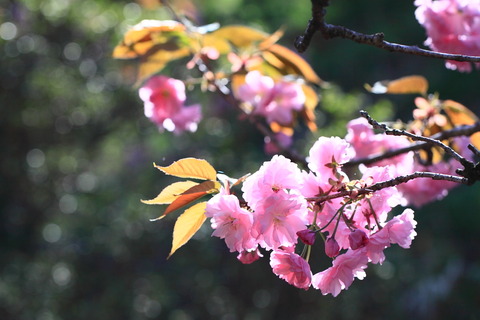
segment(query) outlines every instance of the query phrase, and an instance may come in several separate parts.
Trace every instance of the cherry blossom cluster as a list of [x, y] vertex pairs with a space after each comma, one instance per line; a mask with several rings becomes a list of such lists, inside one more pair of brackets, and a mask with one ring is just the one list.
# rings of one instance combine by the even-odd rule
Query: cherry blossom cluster
[[[402, 136], [392, 136], [381, 134], [375, 134], [368, 122], [365, 118], [359, 118], [349, 122], [347, 126], [348, 132], [345, 138], [353, 147], [356, 153], [355, 158], [365, 158], [369, 156], [382, 154], [386, 151], [399, 149], [409, 146], [411, 143], [408, 139]], [[398, 191], [402, 194], [403, 199], [401, 205], [412, 205], [419, 207], [430, 202], [441, 199], [447, 195], [449, 190], [458, 185], [457, 183], [442, 180], [422, 179], [414, 179], [397, 186]], [[433, 172], [445, 174], [455, 175], [456, 170], [461, 167], [457, 161], [453, 159], [448, 159], [434, 163], [426, 163], [422, 164], [415, 155], [413, 151], [393, 157], [385, 159], [374, 163], [375, 166], [388, 166], [393, 177], [410, 174], [416, 172]], [[469, 141], [468, 137], [458, 137], [454, 139], [459, 151], [467, 156], [470, 154], [467, 149]]]
[[178, 134], [184, 131], [188, 131], [195, 132], [198, 124], [202, 117], [201, 110], [201, 106], [197, 104], [190, 106], [185, 106], [186, 97], [185, 90], [185, 85], [183, 81], [161, 75], [150, 77], [150, 79], [139, 89], [139, 97], [143, 100], [145, 116], [157, 125], [160, 131], [166, 130]]
[[[415, 12], [416, 17], [419, 22], [426, 30], [428, 37], [425, 44], [431, 47], [433, 50], [447, 53], [469, 55], [476, 56], [480, 55], [480, 1], [476, 0], [416, 0], [414, 4], [418, 7]], [[465, 72], [471, 72], [471, 65], [469, 62], [447, 61], [445, 66], [448, 68]], [[477, 69], [480, 65], [476, 63]]]
[[[336, 296], [351, 285], [355, 278], [363, 279], [369, 263], [380, 264], [385, 260], [384, 249], [394, 244], [408, 249], [416, 233], [414, 215], [412, 209], [405, 209], [401, 214], [389, 219], [389, 214], [394, 207], [407, 201], [397, 187], [388, 187], [372, 193], [359, 193], [358, 190], [367, 188], [374, 183], [391, 179], [398, 169], [386, 163], [376, 166], [361, 168], [362, 179], [351, 180], [341, 166], [356, 156], [354, 145], [338, 137], [320, 137], [309, 151], [308, 164], [309, 171], [300, 170], [297, 165], [281, 155], [274, 156], [243, 182], [241, 199], [227, 187], [207, 202], [206, 215], [210, 218], [214, 236], [222, 238], [231, 252], [238, 252], [238, 259], [244, 263], [251, 263], [263, 256], [259, 248], [270, 252], [270, 264], [274, 273], [292, 285], [304, 289], [312, 287], [321, 291], [323, 295], [330, 294]], [[314, 274], [309, 261], [312, 246], [318, 245], [318, 238], [322, 239], [326, 259], [333, 259], [332, 267]], [[364, 130], [359, 136], [367, 143], [389, 146], [402, 142], [391, 141], [387, 138], [384, 142], [357, 121], [350, 124], [351, 130]], [[346, 197], [328, 197], [342, 191], [348, 191]], [[360, 145], [360, 140], [352, 141], [352, 131], [349, 140]]]

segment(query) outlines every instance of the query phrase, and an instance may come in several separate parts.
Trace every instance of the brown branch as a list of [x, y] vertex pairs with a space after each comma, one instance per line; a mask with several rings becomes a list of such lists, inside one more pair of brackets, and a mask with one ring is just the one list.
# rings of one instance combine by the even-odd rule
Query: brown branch
[[[343, 164], [344, 167], [348, 167], [355, 166], [359, 164], [363, 164], [368, 165], [382, 160], [391, 158], [411, 151], [415, 151], [427, 148], [433, 146], [427, 142], [417, 142], [409, 146], [384, 152], [380, 154], [376, 154], [363, 158], [355, 159]], [[480, 131], [480, 121], [472, 125], [465, 125], [456, 127], [452, 129], [443, 131], [433, 135], [429, 138], [441, 141], [447, 139], [460, 136], [469, 136], [473, 134]]]
[[448, 154], [456, 160], [465, 167], [473, 167], [474, 164], [459, 154], [450, 147], [446, 145], [440, 141], [435, 139], [431, 137], [427, 137], [421, 136], [408, 132], [404, 130], [394, 129], [388, 127], [384, 124], [380, 124], [372, 118], [370, 116], [366, 111], [361, 110], [360, 113], [364, 118], [366, 118], [370, 125], [376, 129], [380, 129], [384, 131], [388, 135], [401, 136], [405, 136], [410, 138], [415, 141], [421, 141], [430, 144], [435, 145], [441, 148]]
[[376, 183], [370, 186], [353, 191], [348, 190], [342, 191], [335, 193], [322, 196], [306, 198], [307, 201], [313, 201], [319, 203], [342, 197], [348, 197], [352, 195], [362, 195], [369, 194], [382, 189], [396, 186], [400, 184], [405, 183], [411, 180], [419, 178], [429, 178], [433, 180], [440, 180], [453, 182], [467, 185], [471, 184], [468, 178], [457, 176], [437, 173], [431, 172], [415, 172], [410, 174], [398, 177], [388, 180]]
[[331, 25], [325, 22], [326, 8], [329, 4], [328, 1], [316, 0], [312, 0], [312, 17], [309, 21], [303, 35], [297, 37], [294, 44], [298, 52], [304, 52], [309, 46], [314, 34], [318, 31], [321, 33], [324, 39], [330, 39], [338, 37], [351, 40], [358, 43], [370, 45], [392, 52], [396, 52], [415, 55], [446, 60], [451, 60], [463, 62], [471, 62], [476, 63], [480, 62], [480, 56], [473, 56], [457, 54], [452, 54], [422, 49], [417, 46], [411, 46], [384, 41], [384, 33], [366, 34], [355, 31], [342, 26]]

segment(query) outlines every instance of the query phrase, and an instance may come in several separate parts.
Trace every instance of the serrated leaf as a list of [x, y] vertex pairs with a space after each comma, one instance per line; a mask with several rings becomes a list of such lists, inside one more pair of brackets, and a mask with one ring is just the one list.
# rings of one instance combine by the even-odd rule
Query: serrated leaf
[[393, 94], [419, 94], [426, 95], [428, 88], [428, 81], [423, 76], [413, 75], [404, 77], [394, 80], [386, 80], [377, 82], [372, 86], [366, 84], [365, 86], [366, 90], [376, 94], [382, 94], [386, 93]]
[[165, 167], [158, 166], [154, 164], [156, 168], [167, 174], [183, 178], [191, 178], [205, 180], [216, 180], [216, 171], [206, 160], [193, 158], [185, 158], [175, 162], [169, 166]]
[[196, 204], [190, 208], [185, 211], [177, 220], [174, 227], [172, 245], [171, 251], [168, 257], [169, 258], [182, 246], [188, 242], [191, 238], [200, 228], [205, 221], [206, 220], [205, 211], [207, 203], [206, 202], [202, 202]]
[[192, 181], [182, 181], [180, 182], [176, 182], [164, 188], [158, 196], [153, 199], [149, 200], [142, 200], [140, 201], [146, 204], [169, 204], [178, 198], [181, 194], [195, 186], [199, 184]]

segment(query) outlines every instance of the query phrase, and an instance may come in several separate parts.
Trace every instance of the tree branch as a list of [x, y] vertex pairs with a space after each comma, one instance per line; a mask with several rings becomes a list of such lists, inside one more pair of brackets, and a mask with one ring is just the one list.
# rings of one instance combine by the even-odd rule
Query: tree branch
[[307, 201], [314, 201], [319, 203], [342, 197], [347, 197], [353, 195], [363, 195], [375, 192], [385, 188], [392, 187], [396, 186], [402, 183], [405, 183], [411, 180], [419, 178], [429, 178], [435, 180], [441, 180], [453, 182], [467, 185], [471, 184], [468, 178], [457, 176], [437, 173], [431, 172], [415, 172], [410, 174], [398, 177], [388, 180], [376, 183], [370, 186], [353, 191], [347, 190], [342, 191], [335, 193], [322, 196], [306, 198]]
[[443, 53], [419, 48], [418, 46], [411, 46], [384, 41], [384, 33], [366, 34], [355, 31], [342, 26], [331, 25], [325, 22], [326, 8], [329, 4], [328, 1], [320, 0], [311, 0], [312, 4], [312, 17], [309, 21], [303, 35], [297, 37], [294, 44], [298, 52], [304, 52], [309, 46], [314, 34], [318, 31], [321, 33], [324, 39], [330, 39], [338, 37], [351, 40], [359, 43], [369, 45], [392, 52], [396, 52], [439, 59], [478, 63], [480, 62], [480, 56], [471, 56], [467, 55]]

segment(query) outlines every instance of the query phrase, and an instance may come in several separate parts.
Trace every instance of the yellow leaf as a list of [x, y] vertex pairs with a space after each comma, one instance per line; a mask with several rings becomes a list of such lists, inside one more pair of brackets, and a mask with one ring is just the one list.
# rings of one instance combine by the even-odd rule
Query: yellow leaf
[[[162, 21], [156, 20], [142, 20], [139, 24], [135, 25], [132, 29], [126, 32], [121, 43], [114, 48], [113, 57], [117, 59], [129, 59], [138, 58], [150, 53], [154, 46], [159, 44], [158, 40], [158, 36], [163, 34], [164, 35], [179, 36], [185, 33], [186, 29], [184, 25], [172, 20], [166, 20]], [[168, 42], [164, 37], [163, 39], [163, 43]], [[172, 44], [170, 44], [170, 50], [172, 50]]]
[[216, 171], [206, 160], [193, 158], [185, 158], [175, 162], [167, 167], [162, 167], [155, 164], [154, 165], [156, 168], [167, 174], [183, 178], [190, 178], [206, 180], [216, 180]]
[[202, 202], [198, 203], [185, 211], [177, 220], [174, 227], [172, 245], [171, 251], [168, 258], [172, 256], [175, 251], [188, 242], [191, 238], [200, 228], [206, 219], [205, 212], [207, 202]]
[[149, 200], [140, 200], [146, 204], [169, 204], [178, 198], [181, 194], [195, 186], [199, 184], [192, 181], [182, 181], [180, 182], [176, 182], [164, 188], [158, 196], [153, 199]]
[[426, 95], [428, 88], [428, 82], [423, 76], [413, 75], [404, 77], [394, 80], [388, 80], [376, 82], [373, 87], [367, 84], [365, 86], [366, 89], [371, 92], [377, 94], [382, 94], [386, 93], [393, 94], [419, 94]]
[[243, 49], [251, 47], [255, 44], [267, 39], [269, 35], [268, 34], [249, 27], [237, 25], [223, 27], [211, 33], [204, 36], [204, 46], [211, 46], [216, 48], [221, 53], [226, 53], [231, 51], [233, 45], [234, 47]]

